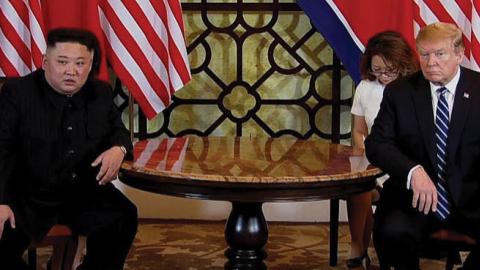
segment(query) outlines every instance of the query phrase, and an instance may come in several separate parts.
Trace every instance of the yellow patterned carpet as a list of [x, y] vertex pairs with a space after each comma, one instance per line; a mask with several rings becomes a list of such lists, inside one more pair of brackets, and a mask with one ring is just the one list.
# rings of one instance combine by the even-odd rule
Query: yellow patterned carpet
[[[223, 234], [224, 222], [203, 222], [167, 221], [156, 221], [142, 221], [133, 247], [127, 260], [126, 270], [143, 270], [180, 269], [191, 270], [222, 269], [225, 262], [223, 254], [226, 247]], [[328, 224], [307, 224], [273, 223], [269, 225], [269, 241], [267, 247], [268, 256], [266, 263], [268, 269], [288, 270], [333, 269], [342, 270], [347, 269], [344, 262], [349, 253], [348, 247], [349, 239], [348, 227], [342, 224], [339, 230], [339, 264], [335, 267], [328, 266]], [[436, 270], [444, 269], [444, 262], [432, 260], [422, 260], [422, 270]], [[39, 269], [45, 269], [44, 265], [50, 251], [45, 248], [39, 251]], [[375, 252], [372, 247], [369, 252], [374, 264], [376, 263]]]

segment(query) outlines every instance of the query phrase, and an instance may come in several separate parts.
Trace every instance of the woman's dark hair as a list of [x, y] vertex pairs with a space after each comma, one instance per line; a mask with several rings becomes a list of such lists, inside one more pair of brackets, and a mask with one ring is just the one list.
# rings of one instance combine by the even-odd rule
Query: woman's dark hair
[[87, 30], [83, 29], [75, 28], [55, 28], [48, 32], [46, 43], [47, 43], [47, 47], [55, 47], [57, 43], [63, 43], [67, 42], [78, 43], [87, 47], [88, 51], [93, 52], [92, 68], [90, 72], [89, 77], [91, 78], [97, 75], [99, 71], [101, 62], [101, 52], [99, 42], [95, 35], [91, 32]]
[[384, 31], [375, 35], [368, 40], [365, 51], [361, 59], [360, 70], [362, 78], [373, 81], [377, 78], [371, 74], [371, 63], [372, 57], [376, 55], [382, 58], [391, 65], [391, 68], [398, 71], [399, 77], [402, 77], [413, 73], [418, 70], [418, 61], [413, 50], [399, 32], [392, 31]]

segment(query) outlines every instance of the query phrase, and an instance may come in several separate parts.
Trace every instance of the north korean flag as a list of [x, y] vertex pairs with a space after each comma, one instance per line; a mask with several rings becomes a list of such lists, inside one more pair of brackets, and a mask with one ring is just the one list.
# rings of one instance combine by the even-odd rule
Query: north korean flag
[[411, 1], [386, 0], [321, 0], [317, 1], [307, 0], [297, 0], [298, 4], [310, 18], [313, 24], [330, 45], [341, 60], [347, 71], [357, 84], [360, 80], [359, 63], [361, 55], [369, 38], [379, 32], [387, 30], [392, 30], [400, 32], [414, 48], [414, 40], [413, 13], [413, 6]]

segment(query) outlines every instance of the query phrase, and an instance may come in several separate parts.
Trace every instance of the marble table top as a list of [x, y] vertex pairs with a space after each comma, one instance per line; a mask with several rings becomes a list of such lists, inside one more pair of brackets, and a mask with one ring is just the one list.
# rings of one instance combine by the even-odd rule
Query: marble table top
[[121, 170], [158, 178], [179, 179], [197, 181], [253, 184], [308, 183], [330, 181], [354, 180], [378, 175], [382, 172], [377, 168], [370, 166], [365, 156], [352, 156], [352, 147], [338, 144], [332, 144], [320, 139], [308, 139], [304, 140], [288, 137], [277, 138], [257, 137], [183, 137], [175, 138], [151, 139], [137, 142], [134, 147], [134, 162], [124, 162]]

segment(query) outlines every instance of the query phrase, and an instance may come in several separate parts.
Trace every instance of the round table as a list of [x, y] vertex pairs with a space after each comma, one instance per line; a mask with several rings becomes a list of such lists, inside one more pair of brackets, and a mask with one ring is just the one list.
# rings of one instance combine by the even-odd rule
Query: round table
[[225, 227], [225, 238], [229, 247], [224, 254], [228, 259], [225, 269], [267, 269], [263, 261], [267, 256], [264, 247], [268, 239], [268, 229], [261, 205], [266, 202], [310, 201], [343, 198], [349, 195], [369, 191], [375, 187], [375, 178], [382, 173], [378, 168], [371, 167], [364, 156], [352, 156], [352, 147], [329, 143], [319, 139], [296, 139], [288, 137], [279, 138], [223, 137], [183, 137], [179, 138], [152, 139], [137, 142], [134, 147], [134, 160], [123, 164], [121, 170], [120, 180], [127, 185], [143, 190], [166, 195], [198, 199], [228, 201], [232, 203], [232, 209]]

